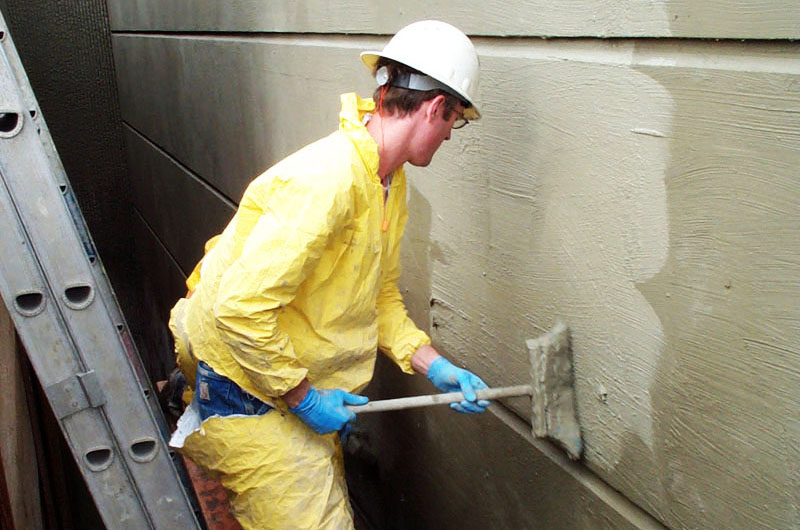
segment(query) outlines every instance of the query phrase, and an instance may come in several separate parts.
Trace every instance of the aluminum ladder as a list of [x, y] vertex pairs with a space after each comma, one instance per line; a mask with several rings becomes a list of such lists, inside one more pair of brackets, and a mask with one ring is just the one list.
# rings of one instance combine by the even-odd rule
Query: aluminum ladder
[[107, 528], [179, 530], [201, 528], [166, 443], [168, 428], [81, 214], [5, 22], [0, 13], [0, 291], [43, 389]]

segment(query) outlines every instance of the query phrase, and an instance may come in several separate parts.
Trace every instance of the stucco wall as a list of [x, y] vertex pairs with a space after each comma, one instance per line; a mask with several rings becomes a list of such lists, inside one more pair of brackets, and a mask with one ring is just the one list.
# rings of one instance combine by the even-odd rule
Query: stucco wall
[[[365, 2], [237, 3], [235, 9], [211, 2], [109, 0], [121, 104], [138, 208], [146, 225], [139, 231], [161, 266], [150, 271], [165, 287], [159, 295], [166, 306], [181, 288], [175, 285], [201, 255], [203, 241], [221, 229], [250, 179], [284, 156], [336, 128], [339, 92], [371, 93], [373, 83], [357, 58], [360, 50], [380, 47], [391, 33], [413, 19], [433, 17], [451, 21], [474, 35], [481, 59], [483, 120], [455, 133], [428, 169], [408, 168], [410, 220], [405, 241], [403, 287], [411, 313], [445, 354], [497, 385], [525, 382], [528, 370], [524, 342], [561, 318], [572, 327], [579, 410], [586, 443], [585, 461], [572, 466], [545, 444], [533, 444], [513, 430], [521, 420], [500, 414], [475, 418], [428, 410], [361, 418], [349, 461], [353, 494], [381, 528], [459, 528], [646, 528], [793, 528], [800, 525], [800, 304], [800, 182], [800, 45], [785, 39], [800, 36], [800, 8], [789, 2], [610, 2], [457, 4], [415, 2], [373, 9]], [[404, 377], [382, 362], [371, 394], [384, 397], [431, 391], [425, 379]], [[524, 419], [529, 410], [524, 401], [507, 404]]]

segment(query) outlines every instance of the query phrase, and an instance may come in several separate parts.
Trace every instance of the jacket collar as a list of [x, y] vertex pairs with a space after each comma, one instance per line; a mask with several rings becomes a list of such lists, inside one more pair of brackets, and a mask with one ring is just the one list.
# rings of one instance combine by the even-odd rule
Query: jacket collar
[[356, 93], [347, 93], [340, 96], [341, 105], [339, 130], [346, 134], [354, 144], [360, 156], [372, 179], [380, 182], [377, 172], [379, 164], [378, 146], [366, 128], [363, 122], [365, 114], [375, 112], [375, 104], [372, 98], [361, 99]]

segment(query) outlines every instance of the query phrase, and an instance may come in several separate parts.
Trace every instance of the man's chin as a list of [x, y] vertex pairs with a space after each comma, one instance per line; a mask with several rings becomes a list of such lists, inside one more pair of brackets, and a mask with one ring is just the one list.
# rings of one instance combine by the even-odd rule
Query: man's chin
[[431, 163], [432, 159], [433, 158], [429, 158], [429, 159], [421, 161], [411, 160], [409, 160], [409, 162], [412, 166], [419, 167], [426, 167]]

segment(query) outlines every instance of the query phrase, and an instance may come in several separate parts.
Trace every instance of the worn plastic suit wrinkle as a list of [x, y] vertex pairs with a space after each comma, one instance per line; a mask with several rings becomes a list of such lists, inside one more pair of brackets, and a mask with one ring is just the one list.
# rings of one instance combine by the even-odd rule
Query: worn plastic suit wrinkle
[[[214, 306], [217, 321], [210, 331], [215, 331], [226, 344], [235, 363], [227, 363], [222, 359], [202, 359], [265, 401], [286, 391], [307, 375], [295, 362], [296, 333], [288, 343], [281, 335], [281, 321], [296, 319], [305, 322], [306, 333], [324, 321], [343, 321], [347, 297], [376, 301], [372, 308], [364, 308], [365, 321], [374, 322], [377, 311], [378, 335], [385, 336], [380, 347], [406, 371], [410, 372], [410, 354], [430, 339], [408, 320], [396, 285], [387, 285], [387, 278], [396, 278], [398, 274], [381, 275], [397, 265], [398, 235], [406, 222], [403, 170], [396, 171], [389, 207], [389, 218], [393, 233], [386, 239], [376, 237], [374, 227], [381, 226], [374, 203], [380, 204], [381, 190], [377, 173], [377, 145], [360, 122], [347, 117], [353, 109], [372, 110], [372, 103], [352, 95], [344, 95], [340, 132], [307, 147], [274, 167], [251, 184], [233, 221], [223, 234], [221, 246], [229, 239], [230, 249], [216, 249], [212, 256], [228, 254], [237, 258], [236, 263], [250, 261], [264, 246], [277, 245], [276, 251], [264, 257], [252, 270], [259, 272], [259, 281], [269, 284], [267, 288], [252, 289], [246, 294], [220, 295]], [[288, 237], [264, 242], [251, 251], [242, 244], [253, 246], [251, 231], [275, 232], [270, 228], [283, 227], [287, 223], [274, 211], [290, 213], [287, 204], [297, 205], [295, 209], [309, 210], [323, 190], [311, 186], [299, 195], [305, 198], [304, 203], [280, 197], [282, 187], [297, 188], [299, 178], [280, 179], [282, 165], [294, 169], [301, 159], [318, 158], [315, 147], [345, 149], [338, 143], [346, 139], [355, 149], [362, 168], [353, 167], [353, 158], [347, 161], [347, 173], [361, 174], [361, 182], [343, 182], [326, 174], [322, 187], [336, 186], [336, 201], [315, 209], [319, 223], [315, 226], [305, 219], [300, 229], [312, 235], [307, 240], [295, 226], [297, 237], [292, 243], [305, 239], [306, 246], [300, 249], [306, 261], [286, 263]], [[357, 279], [344, 288], [334, 286], [341, 274], [331, 274], [342, 266], [343, 257], [356, 262], [347, 273]], [[309, 313], [320, 313], [305, 303], [309, 296], [327, 298], [326, 314], [313, 325]], [[365, 352], [369, 343], [377, 343], [376, 338], [364, 335], [364, 326], [351, 327], [354, 332], [360, 327], [362, 338], [343, 350]], [[218, 287], [232, 287], [224, 283], [228, 278], [234, 285], [250, 271], [234, 268], [225, 271]], [[288, 381], [272, 380], [264, 373], [276, 364], [288, 366]], [[264, 205], [248, 202], [249, 197], [261, 197], [265, 186], [270, 197]], [[370, 285], [377, 286], [381, 281], [381, 292], [396, 292], [389, 296], [372, 294]], [[247, 323], [267, 320], [255, 334]], [[352, 390], [365, 385], [371, 375], [371, 364], [368, 372]], [[354, 201], [360, 211], [347, 212], [342, 206]], [[267, 367], [261, 358], [269, 351], [273, 364]], [[250, 349], [254, 359], [240, 353], [242, 347]], [[316, 186], [324, 176], [314, 175], [310, 182]], [[236, 373], [242, 366], [248, 374], [246, 379]], [[313, 281], [304, 282], [310, 270], [314, 270]], [[213, 264], [205, 263], [204, 267], [213, 275]], [[217, 357], [216, 350], [209, 347], [210, 357]], [[331, 300], [331, 291], [337, 291], [339, 296]], [[235, 327], [248, 336], [245, 341]], [[198, 292], [203, 293], [203, 282], [199, 283]], [[255, 228], [250, 217], [258, 218]], [[288, 254], [297, 255], [295, 246]], [[398, 329], [411, 329], [399, 334]], [[292, 311], [302, 305], [302, 311]]]
[[[232, 509], [244, 528], [352, 528], [338, 435], [317, 435], [277, 398], [306, 378], [317, 388], [337, 388], [356, 393], [371, 380], [378, 347], [404, 371], [412, 374], [410, 358], [417, 349], [431, 340], [409, 320], [398, 288], [400, 243], [407, 217], [404, 169], [395, 171], [386, 211], [389, 231], [381, 231], [383, 189], [377, 176], [378, 148], [361, 121], [361, 114], [375, 110], [372, 102], [347, 93], [342, 98], [339, 130], [286, 158], [255, 179], [246, 190], [236, 214], [216, 242], [208, 242], [203, 261], [192, 274], [194, 293], [179, 302], [172, 314], [171, 328], [184, 331], [176, 335], [176, 350], [182, 355], [181, 368], [192, 371], [194, 362], [188, 352], [263, 401], [280, 409], [257, 417], [212, 417], [201, 423], [190, 406], [170, 443], [221, 481], [231, 493]], [[188, 337], [189, 344], [178, 345], [178, 337]]]

